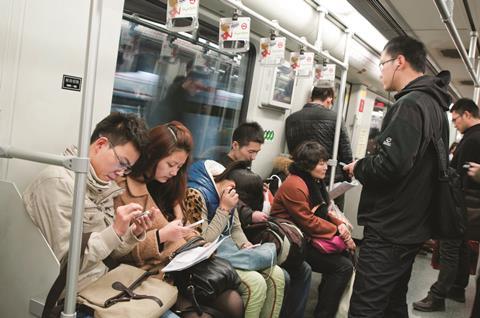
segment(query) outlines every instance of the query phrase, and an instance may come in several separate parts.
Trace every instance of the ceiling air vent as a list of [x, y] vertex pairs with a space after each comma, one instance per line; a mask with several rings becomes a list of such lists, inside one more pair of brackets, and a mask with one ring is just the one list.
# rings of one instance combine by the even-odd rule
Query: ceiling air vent
[[474, 84], [472, 80], [461, 80], [458, 82], [462, 85], [469, 86], [473, 86]]
[[443, 56], [449, 58], [460, 59], [460, 56], [457, 50], [455, 49], [441, 49], [440, 52]]

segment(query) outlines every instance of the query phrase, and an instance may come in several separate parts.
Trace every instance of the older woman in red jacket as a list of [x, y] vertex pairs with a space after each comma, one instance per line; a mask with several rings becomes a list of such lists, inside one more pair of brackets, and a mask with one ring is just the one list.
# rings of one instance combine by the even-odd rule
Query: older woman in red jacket
[[[295, 150], [292, 157], [294, 162], [289, 167], [290, 174], [279, 189], [275, 196], [271, 212], [271, 216], [287, 219], [293, 222], [301, 229], [307, 240], [314, 238], [330, 239], [337, 235], [341, 237], [349, 247], [355, 247], [347, 226], [330, 214], [328, 208], [330, 201], [323, 181], [327, 170], [328, 153], [318, 142], [308, 141], [299, 145]], [[351, 277], [353, 270], [353, 266], [347, 252], [335, 253], [324, 253], [307, 243], [306, 254], [306, 260], [315, 272], [322, 273], [322, 281], [318, 288], [318, 300], [315, 310], [315, 318], [335, 318], [341, 296]]]

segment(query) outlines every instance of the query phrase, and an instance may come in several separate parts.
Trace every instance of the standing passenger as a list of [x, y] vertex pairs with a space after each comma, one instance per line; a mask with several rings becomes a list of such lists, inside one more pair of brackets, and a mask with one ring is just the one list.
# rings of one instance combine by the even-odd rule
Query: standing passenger
[[416, 255], [423, 243], [431, 237], [431, 217], [434, 212], [432, 202], [438, 178], [437, 155], [431, 141], [434, 132], [442, 132], [444, 144], [448, 145], [448, 126], [444, 125], [446, 115], [451, 99], [448, 93], [449, 73], [443, 72], [436, 77], [424, 75], [426, 62], [426, 52], [423, 43], [407, 36], [401, 36], [392, 39], [387, 43], [381, 55], [380, 62], [381, 79], [385, 90], [398, 92], [395, 96], [396, 101], [384, 119], [375, 153], [348, 165], [344, 169], [357, 178], [364, 185], [358, 211], [358, 224], [365, 226], [349, 313], [349, 318], [364, 317], [372, 318], [381, 317], [408, 317], [408, 308], [406, 302], [406, 296], [413, 263]]
[[[428, 294], [424, 299], [413, 303], [413, 308], [420, 311], [432, 312], [445, 310], [445, 298], [449, 298], [459, 302], [465, 303], [465, 289], [468, 285], [470, 268], [469, 255], [469, 251], [466, 239], [458, 239], [440, 240], [440, 269], [437, 281], [432, 285]], [[480, 120], [479, 111], [477, 105], [470, 99], [463, 98], [456, 101], [450, 110], [452, 114], [452, 121], [456, 128], [463, 136], [455, 151], [450, 165], [455, 169], [462, 178], [462, 188], [465, 193], [472, 191], [474, 196], [480, 196], [480, 190], [480, 185], [476, 183], [467, 175], [467, 171], [463, 166], [472, 162], [480, 162]], [[466, 205], [473, 208], [480, 203], [480, 197], [474, 205], [466, 199]]]

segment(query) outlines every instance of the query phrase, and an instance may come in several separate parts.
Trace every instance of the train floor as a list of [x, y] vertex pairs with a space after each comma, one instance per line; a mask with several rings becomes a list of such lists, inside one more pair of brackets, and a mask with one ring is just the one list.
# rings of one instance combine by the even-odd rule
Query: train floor
[[[459, 303], [446, 298], [446, 311], [442, 312], [426, 313], [413, 310], [412, 306], [412, 302], [419, 300], [425, 297], [431, 284], [437, 279], [438, 271], [433, 269], [430, 265], [431, 257], [431, 253], [424, 255], [418, 255], [414, 264], [412, 275], [407, 296], [407, 300], [409, 308], [409, 314], [410, 318], [466, 318], [470, 317], [470, 312], [474, 298], [475, 286], [475, 276], [470, 275], [470, 281], [466, 291], [466, 303]], [[321, 274], [313, 273], [312, 280], [312, 285], [305, 315], [305, 318], [313, 318], [313, 311], [316, 303], [317, 295], [317, 287], [321, 279]], [[337, 316], [337, 318], [345, 318], [343, 317]]]

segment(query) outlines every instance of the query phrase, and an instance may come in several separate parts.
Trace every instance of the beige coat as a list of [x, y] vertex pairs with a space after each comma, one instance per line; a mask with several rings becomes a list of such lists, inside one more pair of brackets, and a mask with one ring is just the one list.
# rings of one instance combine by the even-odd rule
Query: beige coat
[[[121, 193], [121, 189], [114, 183], [106, 183], [97, 178], [91, 166], [87, 181], [87, 189], [83, 219], [83, 233], [91, 232], [79, 274], [79, 290], [105, 274], [108, 270], [102, 261], [111, 254], [115, 259], [130, 252], [139, 239], [134, 236], [131, 230], [123, 237], [119, 237], [115, 232], [112, 226], [114, 216], [113, 197]], [[41, 172], [27, 188], [22, 196], [27, 210], [33, 221], [40, 229], [59, 261], [63, 262], [68, 250], [71, 223], [73, 207], [74, 173], [62, 167], [54, 166], [49, 166]], [[73, 148], [66, 150], [66, 155], [74, 155], [77, 151]]]
[[[147, 231], [146, 238], [143, 242], [139, 243], [123, 261], [124, 261], [143, 268], [147, 270], [154, 266], [161, 269], [168, 264], [170, 255], [187, 241], [183, 239], [172, 242], [167, 242], [160, 244], [157, 240], [156, 232], [168, 224], [168, 220], [162, 212], [153, 221], [153, 225], [151, 230]], [[149, 193], [145, 183], [137, 181], [129, 177], [119, 177], [116, 181], [125, 191], [119, 196], [115, 198], [115, 206], [118, 206], [130, 203], [136, 203], [140, 205], [146, 210], [157, 206]], [[191, 237], [190, 235], [187, 239]]]

